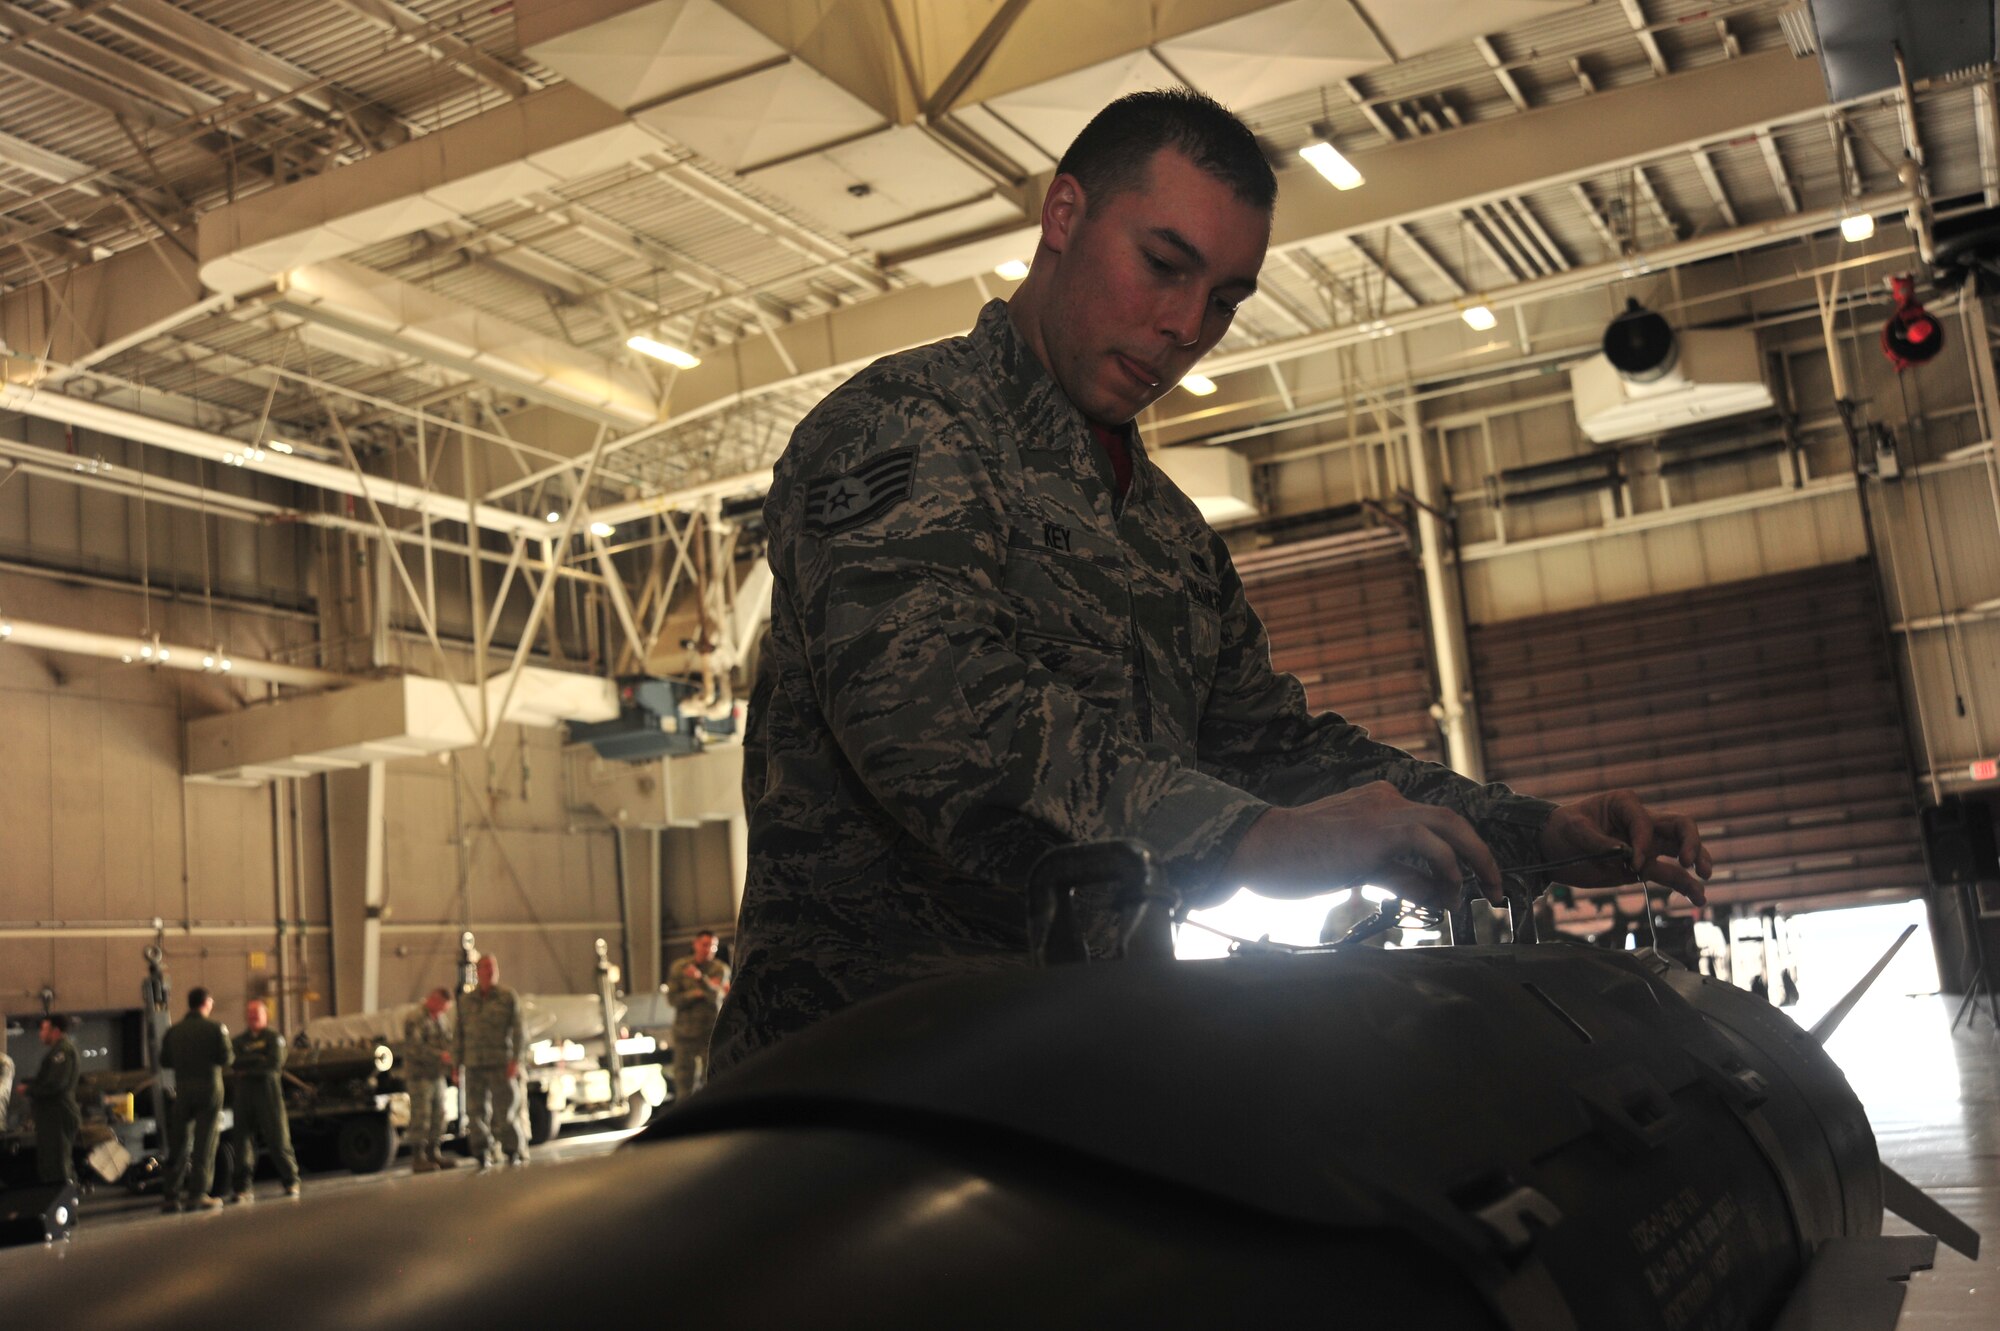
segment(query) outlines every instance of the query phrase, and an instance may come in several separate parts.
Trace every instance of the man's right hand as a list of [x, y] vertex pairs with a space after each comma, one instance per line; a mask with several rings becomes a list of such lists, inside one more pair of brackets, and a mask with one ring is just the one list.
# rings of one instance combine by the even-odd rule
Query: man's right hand
[[1295, 808], [1272, 808], [1251, 826], [1223, 871], [1224, 880], [1272, 897], [1303, 897], [1364, 885], [1380, 886], [1415, 904], [1445, 911], [1457, 906], [1461, 882], [1468, 871], [1476, 876], [1481, 890], [1496, 904], [1503, 899], [1500, 870], [1490, 850], [1464, 816], [1444, 807], [1410, 801], [1386, 782], [1375, 782]]

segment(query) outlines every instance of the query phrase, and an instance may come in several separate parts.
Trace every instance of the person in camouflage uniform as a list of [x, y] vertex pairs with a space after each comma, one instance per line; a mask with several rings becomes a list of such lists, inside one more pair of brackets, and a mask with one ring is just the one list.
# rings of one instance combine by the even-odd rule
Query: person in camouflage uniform
[[517, 1112], [521, 1063], [527, 1049], [520, 998], [514, 990], [498, 985], [498, 960], [488, 953], [477, 961], [477, 987], [460, 999], [460, 1019], [464, 1051], [463, 1093], [466, 1097], [471, 1149], [482, 1170], [494, 1163], [526, 1164], [527, 1149]]
[[1368, 882], [1442, 905], [1468, 871], [1496, 898], [1502, 862], [1516, 865], [1626, 847], [1627, 867], [1697, 896], [1707, 857], [1689, 820], [1652, 814], [1626, 791], [1558, 809], [1379, 744], [1335, 714], [1312, 715], [1298, 681], [1271, 669], [1268, 640], [1219, 537], [1144, 451], [1132, 422], [1220, 340], [1262, 267], [1277, 184], [1249, 130], [1209, 99], [1180, 90], [1125, 97], [1099, 114], [1067, 152], [1045, 199], [1032, 271], [1009, 301], [988, 303], [970, 334], [882, 359], [856, 375], [804, 418], [778, 463], [764, 511], [775, 582], [771, 627], [750, 704], [744, 783], [751, 853], [737, 936], [736, 979], [711, 1041], [712, 1074], [849, 1004], [919, 979], [1026, 965], [1025, 877], [1041, 854], [1058, 846], [1122, 836], [1147, 844], [1186, 905], [1209, 905], [1245, 884], [1272, 896], [1307, 896]]
[[457, 1161], [442, 1154], [441, 1146], [445, 1123], [445, 1089], [452, 1062], [452, 1032], [443, 1017], [451, 1002], [450, 990], [440, 987], [428, 993], [421, 1008], [406, 1019], [402, 1042], [403, 1076], [410, 1100], [410, 1133], [412, 1141], [412, 1173], [421, 1173], [456, 1167]]
[[210, 1019], [214, 1000], [205, 988], [197, 986], [188, 992], [188, 1013], [162, 1037], [160, 1064], [175, 1073], [175, 1092], [169, 1108], [167, 1131], [169, 1162], [165, 1183], [163, 1210], [211, 1209], [222, 1204], [220, 1199], [210, 1195], [219, 1123], [224, 1097], [224, 1070], [234, 1064], [234, 1047], [226, 1027]]
[[74, 1042], [69, 1038], [67, 1017], [52, 1014], [41, 1019], [39, 1034], [46, 1051], [35, 1077], [24, 1086], [32, 1104], [36, 1131], [38, 1181], [45, 1183], [76, 1182], [73, 1149], [82, 1122], [77, 1093], [80, 1076], [80, 1055]]
[[286, 1196], [299, 1197], [301, 1188], [298, 1166], [291, 1141], [282, 1083], [287, 1047], [283, 1034], [269, 1025], [267, 1005], [261, 1000], [251, 1000], [246, 1007], [246, 1031], [234, 1041], [235, 1126], [232, 1137], [235, 1159], [234, 1200], [239, 1203], [251, 1202], [258, 1144], [272, 1154]]
[[677, 1100], [692, 1094], [705, 1080], [709, 1044], [720, 1004], [730, 987], [730, 968], [715, 957], [717, 937], [713, 931], [702, 930], [693, 941], [691, 954], [678, 960], [670, 970], [665, 992], [675, 1012], [672, 1039], [674, 1092]]

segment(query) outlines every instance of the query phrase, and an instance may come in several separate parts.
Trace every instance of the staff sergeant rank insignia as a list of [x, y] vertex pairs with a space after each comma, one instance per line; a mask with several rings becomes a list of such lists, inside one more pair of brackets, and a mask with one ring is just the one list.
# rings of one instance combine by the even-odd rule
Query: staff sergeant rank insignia
[[871, 459], [850, 470], [817, 479], [808, 485], [805, 497], [805, 524], [808, 531], [830, 535], [863, 525], [911, 495], [917, 451], [904, 449]]

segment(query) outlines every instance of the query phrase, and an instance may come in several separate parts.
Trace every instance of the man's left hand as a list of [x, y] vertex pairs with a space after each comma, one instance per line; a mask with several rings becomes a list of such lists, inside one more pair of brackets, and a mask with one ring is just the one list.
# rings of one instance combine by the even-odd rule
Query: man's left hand
[[1635, 876], [1671, 888], [1698, 905], [1706, 902], [1704, 882], [1712, 872], [1712, 861], [1693, 819], [1681, 814], [1652, 811], [1630, 790], [1616, 790], [1557, 807], [1542, 833], [1540, 847], [1545, 860], [1558, 861], [1602, 851], [1626, 848], [1626, 856], [1558, 870], [1554, 878], [1581, 888], [1610, 887], [1631, 883]]

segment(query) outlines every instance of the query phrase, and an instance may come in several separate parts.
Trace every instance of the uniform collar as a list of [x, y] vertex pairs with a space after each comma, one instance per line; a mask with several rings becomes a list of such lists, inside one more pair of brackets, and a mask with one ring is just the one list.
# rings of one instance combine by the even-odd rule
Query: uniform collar
[[[1107, 511], [1112, 503], [1113, 483], [1109, 461], [1095, 442], [1086, 419], [1045, 368], [1014, 323], [1006, 301], [996, 298], [986, 303], [969, 338], [995, 369], [998, 391], [1022, 428], [1022, 441], [1030, 446], [1051, 447], [1059, 441], [1067, 442], [1077, 478], [1096, 477], [1103, 491]], [[1128, 506], [1143, 492], [1147, 459], [1135, 422], [1123, 427], [1133, 461], [1133, 482], [1126, 500]]]

